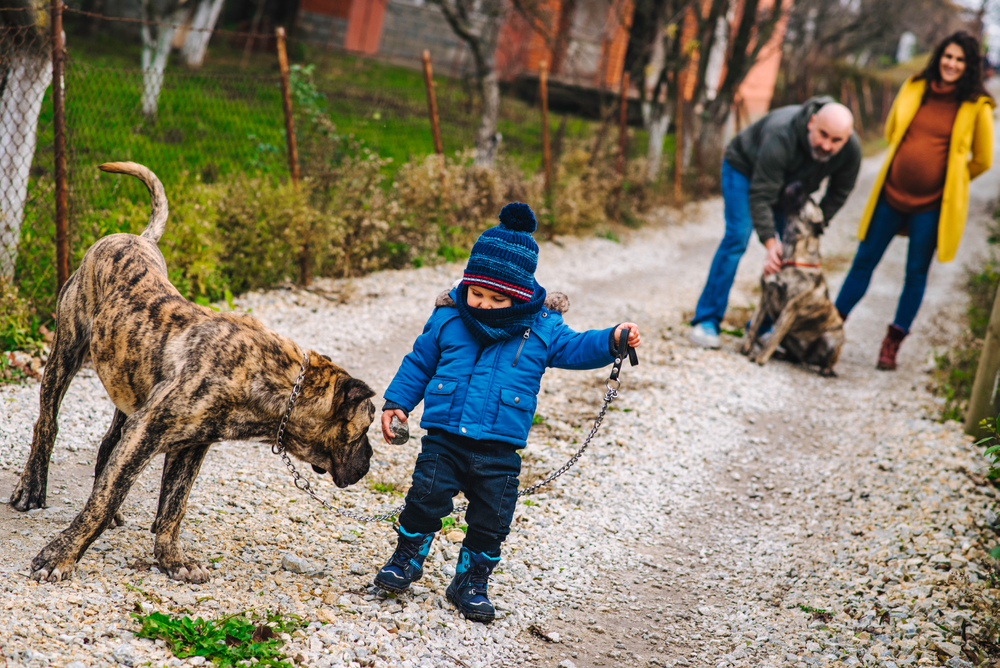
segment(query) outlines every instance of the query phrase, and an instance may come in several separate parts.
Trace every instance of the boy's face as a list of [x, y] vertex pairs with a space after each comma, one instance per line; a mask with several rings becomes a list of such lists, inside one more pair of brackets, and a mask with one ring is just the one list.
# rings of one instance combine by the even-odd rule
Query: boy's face
[[512, 299], [508, 296], [492, 290], [475, 285], [468, 286], [468, 292], [466, 300], [469, 307], [479, 309], [500, 309], [512, 306]]

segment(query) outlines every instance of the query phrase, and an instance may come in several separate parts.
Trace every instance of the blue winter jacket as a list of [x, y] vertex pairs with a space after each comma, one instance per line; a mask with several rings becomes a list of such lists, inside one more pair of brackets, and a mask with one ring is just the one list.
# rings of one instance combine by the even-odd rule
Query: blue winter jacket
[[[536, 407], [541, 378], [547, 367], [575, 369], [596, 369], [614, 362], [609, 343], [613, 328], [578, 332], [565, 325], [560, 313], [543, 308], [524, 335], [483, 347], [466, 328], [455, 307], [437, 307], [384, 394], [387, 402], [398, 404], [408, 413], [423, 399], [424, 409], [420, 426], [425, 429], [433, 428], [479, 440], [496, 440], [524, 448]], [[452, 290], [452, 300], [459, 298]]]

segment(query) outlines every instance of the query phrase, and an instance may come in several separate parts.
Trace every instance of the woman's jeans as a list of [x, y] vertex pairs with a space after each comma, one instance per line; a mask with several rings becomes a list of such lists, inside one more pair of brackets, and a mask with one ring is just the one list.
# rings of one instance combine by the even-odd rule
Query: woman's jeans
[[[725, 233], [712, 262], [706, 284], [697, 305], [692, 325], [702, 322], [710, 322], [717, 328], [725, 316], [729, 295], [740, 260], [746, 250], [754, 228], [749, 205], [750, 178], [733, 168], [727, 161], [723, 161], [721, 176], [721, 188], [724, 201]], [[785, 216], [775, 211], [776, 232], [780, 238], [784, 228]]]
[[422, 451], [417, 458], [411, 487], [406, 497], [406, 505], [399, 518], [400, 524], [410, 533], [429, 533], [441, 530], [441, 518], [446, 517], [454, 510], [453, 497], [461, 490], [470, 504], [465, 516], [469, 528], [462, 544], [472, 552], [499, 557], [501, 544], [509, 533], [517, 499], [521, 459], [516, 446], [494, 441], [479, 441], [431, 428], [422, 440]]
[[940, 206], [930, 211], [914, 214], [904, 213], [896, 210], [887, 203], [883, 195], [879, 198], [867, 230], [865, 238], [860, 244], [852, 266], [836, 300], [836, 307], [843, 316], [847, 316], [867, 290], [874, 270], [895, 235], [904, 225], [908, 225], [909, 242], [904, 285], [893, 323], [904, 332], [908, 332], [919, 308], [924, 294], [930, 265], [936, 249]]

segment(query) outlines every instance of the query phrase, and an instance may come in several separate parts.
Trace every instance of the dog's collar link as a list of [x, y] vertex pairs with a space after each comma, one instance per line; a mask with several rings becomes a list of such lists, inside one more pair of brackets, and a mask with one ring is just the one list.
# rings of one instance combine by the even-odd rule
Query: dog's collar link
[[296, 401], [301, 391], [301, 386], [308, 367], [308, 353], [304, 353], [302, 368], [294, 384], [283, 416], [276, 435], [276, 443], [271, 447], [273, 454], [282, 455], [284, 452], [284, 446], [283, 442], [287, 424]]

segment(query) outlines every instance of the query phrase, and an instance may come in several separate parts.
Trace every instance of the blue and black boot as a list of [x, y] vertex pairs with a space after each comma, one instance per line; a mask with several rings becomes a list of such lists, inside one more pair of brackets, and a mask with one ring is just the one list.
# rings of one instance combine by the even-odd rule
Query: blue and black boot
[[434, 536], [434, 532], [424, 534], [408, 532], [400, 525], [396, 530], [398, 535], [396, 550], [385, 566], [381, 568], [375, 577], [374, 584], [380, 588], [395, 593], [401, 593], [408, 589], [411, 583], [420, 579], [423, 574], [423, 563], [429, 552]]
[[492, 622], [495, 617], [495, 609], [487, 597], [488, 583], [489, 577], [500, 560], [500, 557], [492, 557], [484, 553], [473, 553], [463, 546], [460, 552], [455, 576], [446, 591], [446, 596], [467, 619], [487, 623]]

